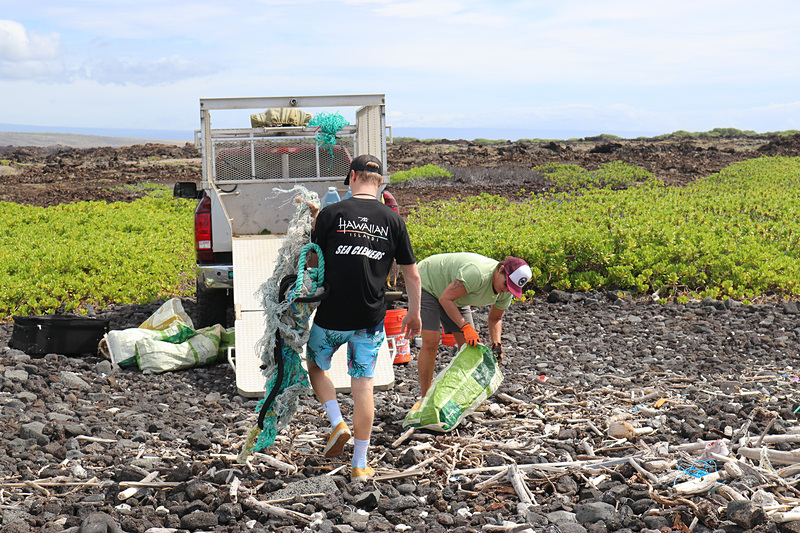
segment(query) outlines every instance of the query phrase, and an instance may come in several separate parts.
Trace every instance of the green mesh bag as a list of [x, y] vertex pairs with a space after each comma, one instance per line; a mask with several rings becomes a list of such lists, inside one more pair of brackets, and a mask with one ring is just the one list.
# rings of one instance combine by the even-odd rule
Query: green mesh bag
[[498, 389], [503, 379], [496, 358], [490, 349], [480, 344], [474, 347], [464, 344], [458, 351], [448, 366], [437, 375], [418, 409], [409, 411], [403, 422], [403, 428], [413, 427], [445, 432], [452, 430], [462, 421], [464, 417], [470, 414]]

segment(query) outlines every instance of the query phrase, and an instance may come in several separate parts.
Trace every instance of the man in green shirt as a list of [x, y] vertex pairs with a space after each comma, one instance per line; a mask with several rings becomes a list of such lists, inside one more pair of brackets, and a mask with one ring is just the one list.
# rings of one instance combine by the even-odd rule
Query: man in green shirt
[[502, 350], [501, 337], [503, 312], [511, 305], [513, 297], [521, 298], [523, 286], [532, 278], [531, 269], [524, 260], [509, 256], [503, 263], [476, 253], [460, 252], [429, 256], [418, 264], [422, 285], [421, 311], [422, 325], [422, 345], [418, 358], [418, 375], [423, 399], [430, 387], [441, 337], [440, 332], [452, 333], [459, 346], [467, 343], [473, 346], [481, 342], [474, 325], [470, 306], [492, 305], [488, 318], [489, 337], [493, 352], [502, 363]]

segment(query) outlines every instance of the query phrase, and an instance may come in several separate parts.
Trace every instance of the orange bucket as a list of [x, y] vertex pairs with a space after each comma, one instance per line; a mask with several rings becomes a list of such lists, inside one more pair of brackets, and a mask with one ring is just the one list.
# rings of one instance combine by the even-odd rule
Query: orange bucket
[[387, 338], [387, 342], [394, 353], [393, 364], [401, 364], [409, 362], [411, 358], [409, 341], [405, 337], [402, 332], [402, 321], [407, 313], [405, 309], [394, 309], [387, 311], [384, 323]]
[[384, 323], [386, 334], [391, 336], [402, 334], [402, 322], [408, 312], [404, 309], [390, 309], [392, 310], [387, 310]]
[[441, 340], [442, 344], [446, 346], [456, 346], [456, 342], [455, 338], [453, 334], [444, 333], [442, 329]]
[[393, 364], [402, 364], [407, 363], [411, 360], [410, 343], [403, 335], [387, 335], [387, 343], [390, 347], [390, 351], [394, 351]]

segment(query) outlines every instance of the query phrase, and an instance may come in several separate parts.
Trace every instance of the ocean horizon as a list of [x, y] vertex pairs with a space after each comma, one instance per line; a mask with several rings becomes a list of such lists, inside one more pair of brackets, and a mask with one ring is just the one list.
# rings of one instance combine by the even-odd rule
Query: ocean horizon
[[[547, 130], [532, 128], [511, 128], [477, 127], [466, 128], [444, 127], [439, 128], [391, 126], [386, 133], [393, 138], [414, 138], [422, 140], [432, 139], [467, 140], [471, 141], [477, 139], [516, 141], [522, 139], [543, 139], [558, 140], [577, 139], [597, 136], [602, 134], [615, 135], [622, 138], [653, 137], [665, 132], [623, 131], [553, 130]], [[194, 142], [195, 130], [112, 128], [97, 128], [24, 125], [0, 123], [0, 132], [33, 133], [55, 133], [156, 140]]]

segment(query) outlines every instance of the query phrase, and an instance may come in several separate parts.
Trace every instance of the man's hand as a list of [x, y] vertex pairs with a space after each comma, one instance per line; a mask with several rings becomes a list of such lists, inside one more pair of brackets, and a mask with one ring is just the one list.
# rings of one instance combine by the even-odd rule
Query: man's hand
[[[316, 204], [310, 200], [305, 202], [309, 208], [312, 219], [311, 223], [311, 227], [312, 233], [315, 229], [316, 222], [320, 209], [320, 205]], [[303, 201], [302, 197], [298, 196], [294, 198], [296, 203], [300, 203]]]
[[308, 201], [306, 202], [310, 210], [311, 217], [312, 216], [315, 220], [320, 210], [320, 205], [316, 204], [312, 201]]
[[409, 314], [406, 314], [402, 321], [401, 326], [402, 329], [405, 333], [405, 338], [409, 340], [415, 337], [421, 333], [421, 320], [418, 314], [416, 317]]
[[477, 332], [471, 324], [467, 323], [460, 329], [465, 338], [466, 343], [473, 347], [481, 342], [479, 336]]
[[[309, 207], [312, 218], [316, 219], [317, 216], [320, 210], [320, 205], [317, 204], [309, 200], [310, 201], [306, 201], [307, 206]], [[295, 202], [298, 203], [303, 202], [303, 198], [299, 196], [295, 197]]]
[[502, 344], [498, 342], [497, 343], [493, 343], [491, 348], [493, 353], [495, 356], [498, 362], [498, 364], [502, 364], [503, 360], [503, 357]]

